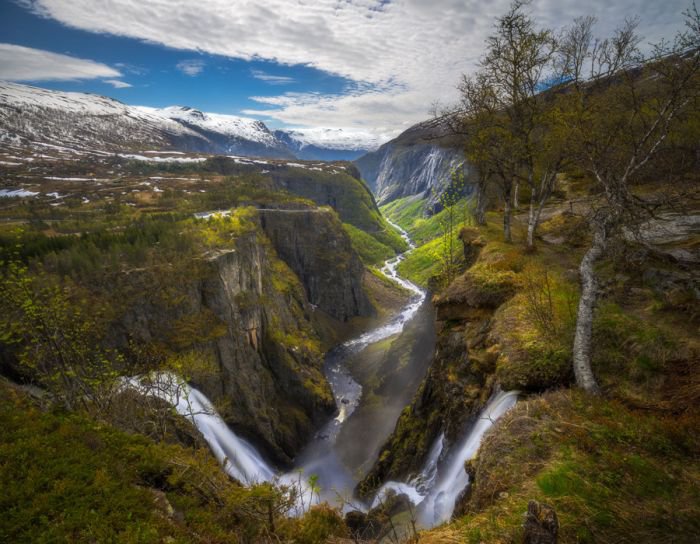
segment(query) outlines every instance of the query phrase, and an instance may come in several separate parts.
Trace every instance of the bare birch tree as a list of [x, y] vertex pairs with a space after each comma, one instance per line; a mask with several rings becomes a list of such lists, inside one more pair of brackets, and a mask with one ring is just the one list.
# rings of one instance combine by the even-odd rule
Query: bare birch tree
[[600, 391], [591, 367], [591, 340], [594, 311], [599, 294], [595, 265], [603, 257], [611, 239], [621, 233], [622, 229], [632, 229], [650, 216], [656, 208], [651, 196], [644, 198], [632, 191], [632, 185], [658, 155], [680, 117], [697, 105], [700, 64], [700, 17], [694, 5], [686, 14], [686, 31], [679, 34], [672, 43], [664, 42], [655, 47], [648, 58], [643, 57], [638, 48], [640, 40], [636, 33], [637, 20], [629, 20], [607, 40], [593, 40], [593, 17], [579, 19], [562, 35], [559, 62], [570, 83], [561, 95], [564, 122], [572, 137], [571, 158], [579, 167], [589, 172], [602, 192], [602, 196], [588, 217], [593, 240], [580, 265], [581, 295], [578, 308], [573, 353], [576, 384], [592, 394]]
[[469, 134], [466, 146], [469, 156], [476, 164], [500, 189], [504, 207], [504, 239], [512, 242], [511, 217], [514, 208], [518, 209], [519, 191], [524, 184], [530, 191], [527, 246], [534, 247], [534, 236], [544, 204], [551, 194], [563, 157], [561, 153], [555, 158], [553, 150], [559, 148], [542, 139], [548, 132], [542, 129], [549, 106], [540, 93], [552, 81], [556, 44], [553, 33], [545, 29], [537, 29], [532, 18], [526, 11], [529, 1], [515, 0], [506, 14], [497, 19], [495, 31], [486, 41], [487, 50], [476, 76], [464, 77], [460, 87], [462, 102], [461, 107]]

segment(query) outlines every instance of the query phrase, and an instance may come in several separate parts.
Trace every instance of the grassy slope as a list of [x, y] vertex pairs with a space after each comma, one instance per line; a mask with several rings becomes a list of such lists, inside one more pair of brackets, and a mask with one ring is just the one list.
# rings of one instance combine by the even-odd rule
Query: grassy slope
[[366, 265], [374, 266], [378, 266], [388, 259], [394, 257], [397, 251], [402, 251], [407, 248], [402, 239], [394, 240], [398, 235], [388, 224], [380, 236], [375, 233], [369, 233], [348, 223], [344, 223], [343, 228], [350, 238], [354, 249]]
[[46, 412], [29, 401], [26, 394], [0, 381], [0, 487], [0, 542], [56, 542], [190, 543], [271, 542], [321, 543], [331, 536], [345, 537], [347, 531], [338, 515], [326, 508], [315, 509], [301, 518], [286, 519], [276, 514], [274, 535], [270, 531], [267, 504], [279, 503], [282, 493], [267, 485], [246, 488], [233, 484], [208, 452], [153, 442], [143, 436], [128, 434], [76, 413]]
[[[404, 197], [381, 207], [382, 212], [390, 220], [406, 230], [418, 247], [410, 253], [398, 268], [399, 273], [419, 285], [426, 287], [432, 277], [440, 273], [440, 255], [442, 244], [440, 222], [445, 219], [446, 212], [442, 211], [428, 218], [424, 217], [425, 199], [413, 197]], [[465, 217], [466, 201], [462, 201], [457, 207], [455, 213], [456, 222], [460, 224], [454, 229], [458, 231]], [[461, 243], [457, 238], [457, 232], [454, 233], [454, 241], [457, 257], [461, 259]]]
[[[593, 398], [572, 389], [571, 356], [573, 318], [578, 292], [577, 267], [586, 243], [586, 230], [579, 218], [555, 214], [540, 230], [560, 243], [540, 242], [538, 252], [527, 255], [516, 241], [523, 238], [523, 219], [515, 217], [515, 245], [502, 244], [501, 216], [493, 212], [478, 233], [484, 246], [477, 264], [445, 294], [468, 296], [470, 291], [485, 294], [503, 278], [516, 289], [516, 295], [499, 308], [492, 320], [491, 335], [498, 353], [494, 371], [499, 383], [531, 393], [488, 434], [473, 465], [476, 476], [466, 513], [452, 523], [421, 534], [421, 542], [521, 542], [522, 524], [528, 501], [534, 499], [555, 507], [561, 524], [560, 542], [694, 542], [700, 531], [700, 489], [695, 485], [700, 475], [700, 442], [696, 430], [700, 424], [697, 402], [700, 391], [692, 364], [700, 350], [695, 328], [682, 307], [664, 302], [642, 278], [643, 269], [608, 260], [600, 268], [601, 280], [609, 286], [605, 301], [599, 306], [594, 327], [594, 370], [606, 393], [603, 398]], [[400, 266], [400, 272], [424, 286], [439, 269], [439, 217], [423, 218], [424, 201], [408, 197], [381, 207], [386, 216], [407, 230], [419, 245]], [[554, 333], [532, 319], [532, 299], [547, 281], [552, 299]]]
[[[700, 351], [695, 328], [682, 308], [663, 303], [643, 278], [644, 267], [609, 261], [600, 266], [601, 281], [609, 286], [605, 301], [599, 306], [594, 327], [594, 370], [604, 389], [604, 398], [591, 397], [571, 389], [542, 394], [536, 392], [571, 385], [571, 308], [575, 308], [578, 286], [576, 268], [585, 245], [585, 233], [575, 219], [556, 216], [544, 224], [541, 232], [555, 234], [564, 240], [556, 245], [540, 242], [538, 252], [527, 255], [518, 244], [502, 244], [500, 216], [490, 213], [488, 225], [479, 231], [485, 246], [465, 285], [484, 291], [498, 274], [509, 273], [518, 293], [495, 312], [491, 334], [499, 354], [495, 369], [498, 380], [509, 387], [534, 393], [489, 433], [475, 462], [476, 476], [467, 513], [454, 523], [425, 533], [421, 542], [519, 542], [522, 538], [522, 520], [530, 498], [542, 501], [555, 507], [561, 523], [560, 542], [692, 542], [700, 532], [699, 490], [696, 483], [700, 472], [700, 443], [694, 430], [700, 426], [698, 403], [700, 392], [693, 363]], [[557, 333], [552, 335], [532, 320], [528, 293], [544, 282], [544, 270], [550, 283]], [[515, 239], [522, 240], [522, 221], [516, 221]]]
[[[383, 214], [390, 220], [406, 230], [417, 245], [422, 245], [440, 236], [441, 232], [440, 224], [447, 214], [444, 210], [429, 217], [425, 217], [425, 209], [426, 199], [422, 199], [411, 196], [396, 200], [380, 208]], [[454, 217], [457, 223], [469, 223], [468, 208], [468, 200], [462, 200], [455, 207]]]
[[593, 399], [577, 391], [561, 391], [550, 393], [522, 402], [484, 438], [476, 464], [476, 480], [471, 501], [473, 511], [450, 525], [427, 534], [425, 542], [518, 542], [522, 540], [522, 520], [528, 501], [534, 499], [552, 506], [558, 514], [560, 525], [560, 542], [583, 543], [603, 542], [630, 543], [692, 542], [700, 532], [698, 509], [700, 490], [695, 484], [700, 476], [700, 467], [695, 459], [700, 445], [694, 430], [697, 420], [659, 418], [654, 415], [631, 410], [615, 399]]

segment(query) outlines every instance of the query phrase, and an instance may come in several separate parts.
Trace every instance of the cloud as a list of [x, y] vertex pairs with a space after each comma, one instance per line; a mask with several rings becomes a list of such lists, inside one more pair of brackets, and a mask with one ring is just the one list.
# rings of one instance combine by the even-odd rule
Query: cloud
[[111, 85], [115, 88], [120, 89], [125, 88], [129, 88], [133, 87], [132, 85], [126, 82], [118, 80], [113, 79], [109, 79], [107, 80], [103, 80], [104, 83]]
[[261, 70], [251, 70], [253, 77], [260, 80], [268, 83], [272, 85], [282, 85], [289, 84], [295, 82], [294, 78], [287, 76], [278, 76], [267, 73]]
[[199, 75], [204, 69], [205, 65], [204, 61], [193, 59], [189, 60], [184, 60], [180, 62], [176, 65], [176, 68], [185, 74], [192, 77]]
[[5, 43], [0, 43], [0, 79], [11, 81], [49, 81], [72, 80], [121, 77], [121, 72], [106, 65], [90, 60], [78, 58], [52, 52]]
[[[130, 0], [95, 1], [91, 0], [21, 0], [36, 13], [82, 30], [130, 37], [182, 50], [202, 52], [245, 60], [267, 60], [283, 65], [304, 65], [346, 78], [351, 83], [345, 92], [334, 95], [313, 94], [258, 97], [258, 102], [267, 106], [262, 112], [281, 121], [307, 125], [357, 127], [377, 126], [379, 130], [397, 130], [425, 118], [433, 101], [454, 101], [459, 74], [474, 69], [483, 50], [484, 39], [492, 30], [494, 17], [503, 13], [511, 0], [390, 0], [267, 0], [263, 3], [238, 0], [181, 0], [177, 2]], [[627, 16], [640, 14], [645, 43], [673, 33], [681, 24], [681, 14], [689, 0], [588, 0], [533, 0], [531, 9], [539, 24], [558, 28], [580, 15], [593, 14], [600, 19], [599, 34], [606, 35]]]
[[148, 73], [148, 69], [144, 67], [137, 65], [129, 63], [123, 62], [119, 62], [114, 64], [119, 69], [124, 72], [130, 73], [138, 76], [142, 76]]

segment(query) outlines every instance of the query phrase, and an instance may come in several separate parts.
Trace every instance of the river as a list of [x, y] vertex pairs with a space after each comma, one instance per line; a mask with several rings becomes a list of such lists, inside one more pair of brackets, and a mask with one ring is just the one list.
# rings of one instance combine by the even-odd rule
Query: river
[[[353, 499], [354, 488], [376, 455], [380, 446], [392, 431], [401, 409], [408, 403], [429, 362], [434, 342], [434, 331], [421, 328], [422, 324], [433, 324], [432, 310], [424, 290], [397, 274], [398, 265], [414, 247], [406, 232], [392, 224], [408, 243], [409, 250], [385, 262], [381, 272], [410, 293], [408, 301], [402, 310], [382, 325], [344, 343], [328, 352], [324, 361], [324, 372], [333, 392], [339, 414], [319, 430], [297, 458], [295, 468], [287, 473], [281, 473], [265, 461], [263, 457], [250, 443], [236, 435], [220, 417], [209, 400], [198, 390], [180, 382], [171, 374], [161, 374], [163, 386], [148, 391], [170, 401], [181, 414], [191, 419], [206, 440], [217, 459], [231, 476], [246, 484], [267, 481], [299, 485], [303, 491], [299, 510], [303, 511], [311, 503], [327, 501], [343, 508], [367, 510], [369, 506]], [[419, 475], [409, 482], [387, 482], [375, 497], [375, 503], [390, 490], [406, 494], [416, 506], [420, 525], [427, 527], [449, 520], [457, 498], [469, 482], [463, 467], [465, 461], [475, 455], [483, 435], [503, 413], [513, 406], [517, 398], [517, 392], [496, 393], [481, 415], [459, 441], [446, 451], [442, 435], [434, 444], [424, 468]], [[363, 404], [363, 388], [353, 375], [351, 362], [360, 358], [369, 346], [400, 335], [409, 324], [419, 330], [416, 343], [423, 344], [419, 364], [413, 366], [412, 376], [401, 376], [399, 371], [392, 369], [391, 380], [399, 379], [398, 387], [393, 388], [395, 398], [383, 402], [388, 406], [378, 410]], [[348, 425], [354, 414], [360, 423], [354, 427]], [[354, 447], [359, 453], [354, 459], [346, 453]], [[316, 482], [313, 489], [307, 483], [312, 474]], [[138, 380], [131, 379], [129, 383], [138, 388]]]

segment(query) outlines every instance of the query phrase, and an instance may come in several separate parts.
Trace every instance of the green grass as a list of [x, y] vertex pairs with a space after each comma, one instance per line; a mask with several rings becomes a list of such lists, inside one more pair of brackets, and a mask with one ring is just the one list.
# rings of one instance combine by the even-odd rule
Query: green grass
[[398, 231], [388, 223], [384, 217], [381, 217], [381, 230], [369, 233], [381, 243], [390, 247], [397, 253], [403, 252], [408, 249], [408, 245]]
[[397, 269], [400, 275], [421, 286], [426, 287], [430, 279], [440, 273], [440, 260], [441, 240], [437, 239], [420, 246], [415, 249], [406, 256], [405, 260], [400, 263]]
[[275, 514], [274, 531], [270, 531], [268, 504], [275, 508], [286, 498], [284, 492], [267, 484], [243, 488], [231, 481], [218, 465], [208, 450], [196, 450], [154, 442], [141, 435], [126, 433], [77, 413], [46, 412], [31, 403], [24, 393], [0, 381], [0, 489], [0, 542], [54, 543], [59, 542], [84, 543], [103, 542], [132, 544], [162, 542], [178, 543], [281, 542], [324, 542], [332, 536], [346, 536], [347, 531], [338, 512], [322, 506], [297, 519]]
[[0, 541], [12, 542], [153, 542], [167, 536], [180, 537], [179, 541], [186, 541], [185, 534], [169, 526], [158, 515], [149, 486], [162, 475], [166, 480], [171, 465], [169, 460], [185, 454], [176, 448], [157, 445], [144, 438], [125, 434], [76, 415], [57, 413], [43, 413], [24, 402], [4, 386], [0, 418], [3, 431], [0, 441], [0, 480], [3, 492], [0, 496]]
[[[441, 223], [446, 217], [447, 213], [445, 210], [425, 218], [425, 207], [427, 203], [427, 199], [417, 199], [413, 197], [404, 197], [381, 207], [382, 213], [393, 222], [406, 230], [417, 245], [422, 245], [440, 236], [442, 231]], [[468, 207], [468, 202], [465, 198], [457, 204], [454, 211], [454, 220], [458, 230], [464, 222], [469, 224]]]
[[700, 529], [700, 490], [694, 483], [700, 475], [700, 467], [696, 456], [699, 444], [691, 429], [697, 424], [697, 420], [662, 421], [653, 416], [633, 412], [615, 401], [590, 397], [578, 392], [557, 392], [522, 403], [505, 417], [484, 440], [476, 462], [476, 479], [472, 497], [473, 513], [459, 520], [455, 527], [465, 542], [509, 542], [522, 540], [522, 517], [530, 498], [546, 503], [556, 510], [560, 523], [559, 541], [563, 543], [604, 542], [628, 543], [691, 542]]
[[[413, 197], [403, 197], [381, 207], [382, 213], [390, 220], [406, 230], [418, 247], [410, 253], [398, 268], [399, 273], [420, 286], [427, 287], [432, 278], [440, 275], [441, 271], [440, 256], [442, 249], [442, 223], [446, 217], [448, 211], [444, 210], [427, 218], [423, 216], [427, 200]], [[468, 210], [468, 203], [466, 199], [458, 203], [454, 211], [454, 228], [455, 232], [454, 245], [456, 259], [462, 259], [462, 244], [457, 235], [464, 222], [469, 222], [469, 217], [465, 215]]]
[[377, 240], [377, 238], [358, 228], [348, 223], [344, 223], [343, 228], [350, 238], [354, 249], [366, 265], [376, 266], [393, 257], [396, 253], [394, 248]]
[[382, 214], [390, 219], [390, 220], [409, 232], [412, 230], [414, 222], [423, 216], [425, 210], [426, 198], [419, 198], [415, 195], [398, 199], [380, 207]]
[[[418, 247], [412, 251], [406, 256], [405, 260], [400, 263], [397, 269], [400, 275], [407, 278], [418, 285], [425, 287], [429, 285], [431, 278], [441, 275], [441, 256], [443, 242], [441, 238], [436, 238]], [[459, 260], [463, 255], [461, 248], [461, 241], [459, 241], [457, 232], [454, 236], [455, 257]]]

